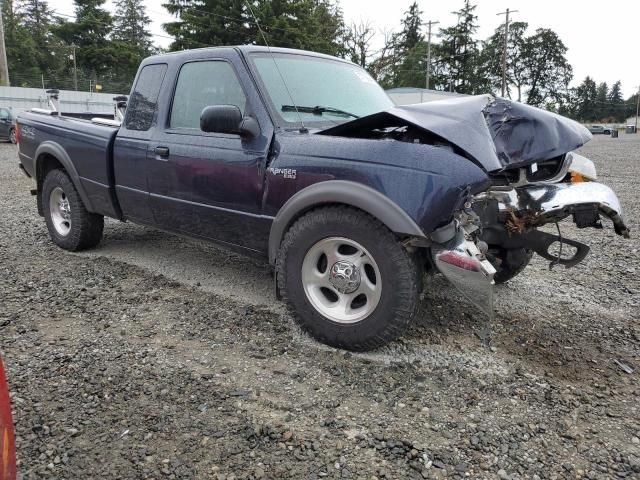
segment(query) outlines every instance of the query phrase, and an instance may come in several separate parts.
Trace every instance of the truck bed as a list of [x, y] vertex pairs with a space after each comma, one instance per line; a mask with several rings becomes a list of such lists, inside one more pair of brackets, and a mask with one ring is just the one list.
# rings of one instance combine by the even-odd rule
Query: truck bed
[[37, 168], [38, 160], [49, 154], [55, 156], [63, 165], [74, 180], [78, 180], [82, 190], [80, 193], [89, 211], [113, 217], [119, 217], [119, 209], [115, 195], [113, 167], [113, 144], [119, 127], [94, 123], [90, 120], [80, 119], [62, 115], [51, 115], [29, 112], [19, 114], [17, 122], [20, 126], [19, 156], [24, 169], [30, 176], [37, 178]]

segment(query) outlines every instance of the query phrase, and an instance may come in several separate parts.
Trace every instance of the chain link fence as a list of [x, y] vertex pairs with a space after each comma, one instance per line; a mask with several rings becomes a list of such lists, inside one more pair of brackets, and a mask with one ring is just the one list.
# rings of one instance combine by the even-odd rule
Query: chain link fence
[[55, 72], [44, 72], [16, 73], [9, 72], [10, 85], [14, 87], [39, 88], [44, 90], [51, 89], [67, 90], [85, 92], [107, 92], [115, 94], [129, 94], [134, 77], [133, 75], [129, 78], [121, 78], [111, 75], [96, 75], [79, 69], [74, 73], [73, 71]]

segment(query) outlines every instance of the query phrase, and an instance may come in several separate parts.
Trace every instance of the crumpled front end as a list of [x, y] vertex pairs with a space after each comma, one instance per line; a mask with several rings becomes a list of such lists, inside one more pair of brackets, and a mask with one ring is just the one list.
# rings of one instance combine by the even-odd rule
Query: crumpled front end
[[[496, 273], [508, 267], [511, 258], [520, 256], [528, 259], [526, 252], [534, 252], [550, 261], [549, 268], [559, 265], [569, 268], [581, 263], [590, 251], [589, 246], [562, 235], [559, 222], [570, 218], [577, 228], [605, 228], [602, 219], [610, 221], [616, 233], [628, 239], [630, 232], [624, 221], [622, 208], [616, 195], [611, 188], [595, 181], [596, 169], [591, 161], [573, 152], [565, 158], [564, 163], [554, 177], [545, 182], [524, 182], [519, 185], [493, 186], [485, 192], [469, 197], [463, 208], [457, 214], [448, 234], [440, 238], [447, 229], [436, 232], [431, 250], [433, 264], [447, 279], [485, 313], [491, 317], [493, 306], [493, 286]], [[556, 224], [557, 234], [542, 231], [538, 228], [548, 224]]]
[[[561, 265], [571, 267], [582, 261], [589, 253], [589, 246], [563, 236], [557, 223], [570, 217], [578, 228], [603, 228], [602, 218], [611, 220], [617, 234], [628, 238], [629, 231], [624, 222], [622, 208], [614, 192], [608, 187], [595, 181], [597, 177], [594, 163], [574, 151], [592, 139], [590, 132], [579, 123], [551, 112], [490, 95], [480, 95], [453, 98], [434, 102], [400, 106], [335, 126], [318, 133], [324, 135], [426, 144], [446, 149], [480, 167], [489, 179], [485, 191], [469, 191], [462, 178], [457, 193], [458, 201], [450, 204], [452, 221], [432, 232], [425, 230], [429, 235], [432, 265], [484, 312], [492, 315], [494, 280], [503, 282], [520, 273], [527, 264], [534, 252], [549, 260], [550, 266]], [[538, 228], [548, 224], [557, 224], [557, 234], [548, 233]]]

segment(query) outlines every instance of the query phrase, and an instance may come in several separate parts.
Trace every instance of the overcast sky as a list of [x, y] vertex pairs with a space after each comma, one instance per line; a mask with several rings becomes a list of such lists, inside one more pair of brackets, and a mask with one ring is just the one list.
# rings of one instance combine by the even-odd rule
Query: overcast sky
[[[575, 0], [476, 0], [479, 26], [478, 38], [486, 39], [505, 18], [496, 14], [508, 8], [519, 11], [510, 17], [515, 21], [527, 21], [531, 32], [540, 27], [550, 28], [556, 32], [568, 47], [568, 59], [574, 69], [574, 85], [590, 75], [598, 82], [605, 81], [611, 86], [616, 80], [621, 79], [625, 98], [637, 90], [640, 83], [640, 66], [638, 49], [640, 45], [640, 0], [593, 1]], [[412, 0], [342, 0], [340, 4], [347, 22], [369, 21], [378, 31], [399, 29], [400, 21]], [[457, 17], [450, 12], [462, 7], [462, 0], [418, 0], [425, 20], [441, 21], [440, 27], [455, 24]], [[167, 36], [160, 25], [173, 19], [162, 6], [163, 0], [145, 0], [148, 14], [153, 21], [154, 43], [165, 47], [172, 41], [157, 35]], [[62, 14], [73, 15], [73, 0], [49, 0], [50, 7]], [[379, 47], [383, 36], [379, 33], [375, 43]]]

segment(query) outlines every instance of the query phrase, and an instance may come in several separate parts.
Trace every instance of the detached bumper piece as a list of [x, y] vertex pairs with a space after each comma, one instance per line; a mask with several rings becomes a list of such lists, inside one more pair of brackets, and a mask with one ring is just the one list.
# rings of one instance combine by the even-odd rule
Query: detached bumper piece
[[608, 186], [594, 182], [579, 183], [546, 184], [521, 187], [518, 190], [518, 202], [511, 207], [533, 211], [538, 214], [536, 222], [540, 225], [559, 221], [570, 215], [574, 215], [574, 220], [579, 228], [593, 227], [601, 228], [598, 222], [598, 213], [612, 220], [616, 234], [627, 238], [631, 235], [623, 220], [621, 205], [616, 195]]
[[479, 336], [488, 345], [490, 338], [489, 322], [493, 319], [494, 309], [494, 299], [493, 278], [496, 272], [492, 264], [487, 260], [474, 242], [466, 239], [463, 228], [459, 228], [454, 238], [444, 245], [433, 245], [431, 250], [433, 262], [437, 268], [445, 277], [450, 282], [487, 316], [488, 321]]

